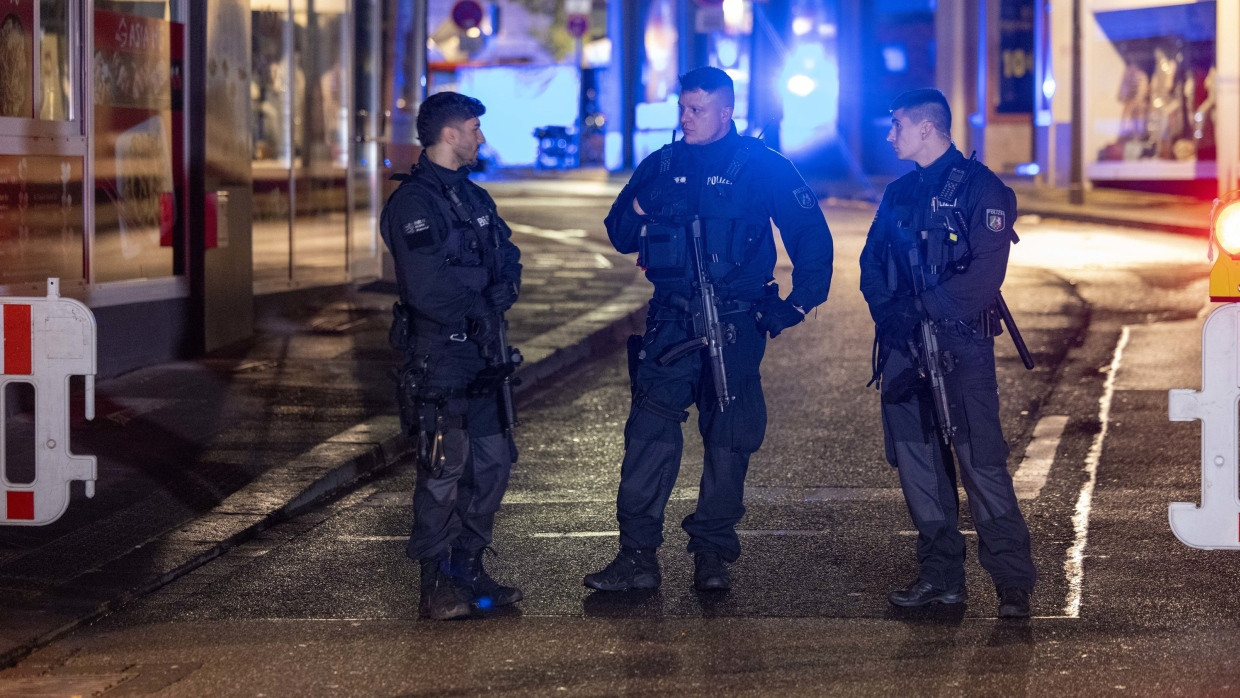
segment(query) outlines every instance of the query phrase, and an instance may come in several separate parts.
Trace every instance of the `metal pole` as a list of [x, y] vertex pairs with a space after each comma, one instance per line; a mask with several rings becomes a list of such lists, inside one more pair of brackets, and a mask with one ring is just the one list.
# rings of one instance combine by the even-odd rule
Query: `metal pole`
[[1081, 0], [1072, 0], [1072, 106], [1069, 185], [1069, 202], [1079, 206], [1085, 202], [1084, 191], [1082, 155], [1083, 145], [1083, 110], [1081, 24]]

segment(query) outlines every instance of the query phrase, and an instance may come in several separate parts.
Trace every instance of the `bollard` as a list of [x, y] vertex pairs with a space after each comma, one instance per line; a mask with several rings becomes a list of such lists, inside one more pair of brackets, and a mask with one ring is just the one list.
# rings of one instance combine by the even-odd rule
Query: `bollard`
[[1207, 319], [1202, 330], [1202, 390], [1176, 389], [1169, 390], [1169, 416], [1171, 421], [1201, 420], [1201, 458], [1202, 492], [1200, 507], [1187, 501], [1169, 504], [1169, 525], [1178, 539], [1188, 546], [1204, 549], [1240, 549], [1240, 464], [1236, 461], [1240, 455], [1240, 338], [1240, 303], [1229, 303], [1214, 310]]
[[[83, 375], [85, 379], [85, 417], [94, 418], [94, 382], [97, 358], [95, 317], [79, 300], [60, 298], [58, 279], [49, 277], [46, 298], [0, 298], [0, 525], [46, 525], [61, 517], [69, 505], [71, 480], [84, 480], [86, 496], [93, 497], [98, 462], [94, 456], [75, 455], [69, 451], [70, 405], [69, 381], [72, 375]], [[5, 385], [13, 382], [30, 383], [35, 393], [34, 445], [35, 471], [33, 481], [27, 484], [10, 482], [7, 477], [7, 442], [5, 435], [7, 412], [3, 404]]]

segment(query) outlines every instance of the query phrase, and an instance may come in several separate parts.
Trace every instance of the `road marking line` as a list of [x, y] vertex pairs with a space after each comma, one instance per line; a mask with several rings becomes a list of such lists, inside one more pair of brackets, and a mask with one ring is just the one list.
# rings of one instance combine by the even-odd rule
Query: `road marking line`
[[512, 222], [507, 225], [513, 232], [530, 235], [558, 242], [565, 245], [593, 253], [595, 268], [602, 269], [609, 269], [615, 266], [607, 255], [615, 253], [614, 249], [608, 245], [589, 239], [586, 231], [579, 229], [552, 230], [525, 224]]
[[1069, 588], [1064, 609], [1065, 617], [1079, 618], [1084, 572], [1084, 550], [1087, 543], [1089, 519], [1093, 493], [1097, 479], [1097, 471], [1104, 442], [1108, 432], [1110, 414], [1115, 388], [1115, 378], [1122, 361], [1123, 353], [1130, 337], [1130, 326], [1124, 326], [1114, 352], [1112, 362], [1108, 368], [1103, 393], [1099, 400], [1099, 417], [1100, 428], [1094, 439], [1085, 461], [1084, 469], [1088, 476], [1081, 489], [1073, 518], [1075, 540], [1066, 557], [1064, 568]]
[[1066, 424], [1069, 418], [1064, 415], [1053, 415], [1041, 418], [1033, 431], [1033, 439], [1028, 446], [1024, 457], [1013, 476], [1013, 482], [1018, 499], [1036, 499], [1045, 484]]

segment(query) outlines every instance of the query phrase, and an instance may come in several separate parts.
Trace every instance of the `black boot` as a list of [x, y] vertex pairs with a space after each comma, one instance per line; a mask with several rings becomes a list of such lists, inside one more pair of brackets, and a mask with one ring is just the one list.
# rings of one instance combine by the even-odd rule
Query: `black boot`
[[467, 592], [459, 588], [449, 573], [449, 559], [446, 554], [435, 558], [424, 558], [420, 560], [421, 572], [420, 592], [421, 596], [419, 611], [422, 616], [437, 620], [447, 620], [468, 617], [471, 611]]
[[656, 550], [639, 550], [622, 546], [615, 559], [605, 568], [599, 572], [586, 575], [583, 582], [586, 586], [603, 591], [621, 591], [657, 588], [661, 582], [661, 576]]
[[998, 617], [1003, 618], [1028, 618], [1030, 614], [1030, 592], [1022, 588], [1012, 587], [1003, 587], [996, 590], [999, 598]]
[[695, 571], [694, 576], [694, 587], [701, 591], [711, 591], [726, 590], [731, 588], [730, 575], [726, 564], [718, 552], [710, 551], [699, 551], [694, 554]]
[[473, 606], [483, 609], [508, 605], [523, 600], [523, 593], [519, 588], [500, 585], [492, 579], [483, 567], [482, 560], [483, 553], [491, 548], [484, 548], [476, 551], [469, 551], [454, 549], [451, 556], [451, 572], [456, 583], [470, 594]]
[[956, 588], [949, 589], [938, 587], [928, 581], [917, 579], [902, 589], [894, 590], [888, 594], [888, 601], [894, 605], [904, 607], [919, 607], [937, 603], [948, 604], [958, 604], [967, 602], [967, 591], [963, 584]]

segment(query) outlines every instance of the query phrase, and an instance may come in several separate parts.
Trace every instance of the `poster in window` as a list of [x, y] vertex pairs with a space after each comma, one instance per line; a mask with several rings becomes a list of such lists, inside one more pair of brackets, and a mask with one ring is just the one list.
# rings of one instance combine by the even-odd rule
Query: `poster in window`
[[173, 104], [174, 86], [179, 77], [180, 61], [173, 62], [173, 24], [162, 20], [96, 10], [94, 66], [96, 229], [96, 281], [167, 276], [173, 273], [173, 254], [166, 244], [173, 240], [178, 220], [174, 182], [180, 139], [174, 131]]
[[0, 0], [0, 67], [0, 116], [27, 118], [33, 118], [34, 59], [34, 0]]

